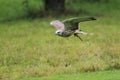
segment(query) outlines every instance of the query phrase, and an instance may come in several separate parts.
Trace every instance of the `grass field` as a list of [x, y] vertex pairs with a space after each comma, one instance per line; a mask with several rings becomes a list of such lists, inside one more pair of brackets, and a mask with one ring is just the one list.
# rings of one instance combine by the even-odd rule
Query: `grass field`
[[[75, 76], [76, 78], [74, 79], [79, 80], [79, 77], [80, 78], [84, 80], [89, 80], [87, 79], [95, 80], [95, 77], [97, 80], [101, 80], [100, 78], [102, 78], [102, 80], [119, 80], [120, 79], [119, 75], [120, 63], [120, 29], [119, 25], [120, 25], [119, 21], [120, 17], [119, 13], [120, 13], [119, 7], [117, 4], [119, 3], [111, 3], [107, 4], [99, 5], [101, 7], [98, 7], [97, 4], [93, 4], [94, 5], [90, 6], [91, 4], [84, 4], [88, 6], [83, 6], [82, 8], [91, 13], [88, 15], [94, 15], [98, 19], [95, 21], [81, 23], [81, 26], [82, 30], [92, 34], [94, 35], [81, 35], [84, 41], [82, 43], [79, 39], [72, 36], [68, 38], [62, 38], [55, 35], [54, 36], [55, 29], [51, 26], [49, 24], [51, 20], [56, 19], [51, 17], [31, 20], [22, 20], [0, 23], [0, 79], [7, 80], [39, 80], [39, 79], [44, 80], [60, 80], [64, 79], [73, 80]], [[68, 15], [70, 16], [63, 16], [56, 18], [59, 19], [64, 19], [72, 17], [77, 17], [73, 15]], [[92, 8], [92, 10], [87, 10], [87, 7]], [[83, 15], [83, 13], [80, 17], [84, 16], [88, 16], [87, 14]], [[94, 76], [93, 79], [89, 77]], [[95, 6], [97, 6], [98, 10], [97, 10]], [[101, 71], [99, 72], [94, 72], [96, 71]], [[89, 75], [86, 77], [84, 76]], [[112, 70], [115, 69], [117, 70]], [[106, 71], [109, 70], [111, 71]]]
[[55, 29], [49, 25], [49, 22], [53, 19], [38, 19], [30, 21], [28, 20], [8, 22], [9, 23], [1, 23], [0, 26], [0, 78], [2, 79], [7, 78], [14, 79], [25, 76], [25, 77], [40, 76], [38, 77], [47, 76], [53, 74], [72, 73], [85, 72], [94, 71], [107, 70], [115, 68], [115, 69], [119, 69], [120, 67], [120, 46], [119, 27], [120, 23], [117, 20], [119, 19], [108, 17], [102, 17], [101, 19], [99, 16], [97, 21], [91, 22], [81, 23], [82, 28], [83, 30], [89, 32], [87, 33], [92, 33], [95, 35], [89, 36], [85, 36], [81, 35], [81, 37], [85, 40], [82, 42], [78, 39], [72, 36], [66, 39], [67, 38], [62, 38], [55, 35], [54, 34]]
[[39, 78], [40, 77], [33, 77], [25, 78], [17, 79], [20, 80], [119, 80], [120, 78], [119, 74], [120, 76], [120, 71], [116, 71], [115, 70], [111, 71], [107, 71], [95, 72], [81, 73], [69, 74], [67, 74], [53, 75], [51, 76]]

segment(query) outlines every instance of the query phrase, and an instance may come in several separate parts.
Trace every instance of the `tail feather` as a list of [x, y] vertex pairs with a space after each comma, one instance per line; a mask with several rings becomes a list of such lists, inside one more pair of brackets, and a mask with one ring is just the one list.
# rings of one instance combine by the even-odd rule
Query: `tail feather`
[[76, 34], [80, 34], [87, 35], [87, 33], [80, 30], [76, 30], [75, 32]]

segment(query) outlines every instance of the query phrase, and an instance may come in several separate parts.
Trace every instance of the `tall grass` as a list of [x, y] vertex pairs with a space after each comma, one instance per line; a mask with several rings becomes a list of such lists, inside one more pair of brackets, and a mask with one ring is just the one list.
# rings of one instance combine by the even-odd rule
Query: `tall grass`
[[54, 31], [55, 29], [50, 26], [49, 27], [49, 23], [52, 19], [46, 18], [48, 19], [40, 19], [29, 21], [26, 20], [22, 21], [13, 22], [7, 23], [6, 24], [2, 23], [0, 25], [0, 78], [3, 79], [7, 78], [14, 79], [25, 76], [27, 77], [32, 76], [46, 76], [52, 74], [70, 73], [83, 72], [96, 71], [112, 69], [119, 69], [120, 67], [120, 50], [119, 46], [120, 41], [119, 40], [120, 38], [115, 36], [119, 36], [119, 24], [120, 23], [116, 24], [117, 20], [113, 18], [112, 19], [107, 17], [103, 17], [94, 22], [91, 22], [81, 23], [82, 29], [90, 33], [94, 33], [94, 35], [90, 36], [80, 36], [85, 40], [82, 42], [78, 39], [72, 36], [69, 38], [62, 38], [54, 35]]

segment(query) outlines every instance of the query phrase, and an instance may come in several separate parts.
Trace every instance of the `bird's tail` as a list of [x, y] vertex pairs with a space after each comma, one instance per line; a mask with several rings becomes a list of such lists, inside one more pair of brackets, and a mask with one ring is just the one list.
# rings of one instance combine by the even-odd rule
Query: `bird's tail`
[[89, 34], [80, 30], [76, 30], [75, 33], [77, 34], [81, 34], [86, 35]]
[[75, 34], [81, 34], [91, 36], [96, 35], [93, 33], [87, 33], [81, 30], [77, 30], [76, 29]]

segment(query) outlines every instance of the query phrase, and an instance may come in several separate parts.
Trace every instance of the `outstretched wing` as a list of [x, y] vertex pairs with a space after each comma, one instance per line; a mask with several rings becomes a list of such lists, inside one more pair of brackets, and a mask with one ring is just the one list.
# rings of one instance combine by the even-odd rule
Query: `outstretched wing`
[[51, 21], [50, 24], [54, 26], [57, 30], [64, 30], [65, 29], [64, 25], [61, 21], [57, 20], [53, 20], [55, 21]]
[[81, 22], [87, 21], [96, 20], [94, 17], [90, 17], [86, 18], [72, 18], [64, 20], [63, 22], [65, 26], [65, 29], [68, 30], [74, 30], [78, 29], [78, 24]]

